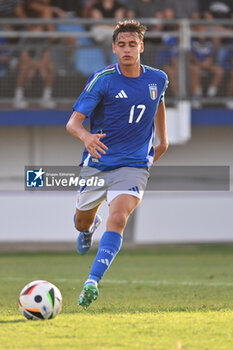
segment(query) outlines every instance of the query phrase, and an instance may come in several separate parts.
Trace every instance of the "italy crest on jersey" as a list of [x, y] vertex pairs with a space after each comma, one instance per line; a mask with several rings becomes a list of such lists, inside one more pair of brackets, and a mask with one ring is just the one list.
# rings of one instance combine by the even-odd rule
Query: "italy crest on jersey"
[[149, 90], [151, 99], [154, 100], [157, 98], [157, 84], [149, 84]]

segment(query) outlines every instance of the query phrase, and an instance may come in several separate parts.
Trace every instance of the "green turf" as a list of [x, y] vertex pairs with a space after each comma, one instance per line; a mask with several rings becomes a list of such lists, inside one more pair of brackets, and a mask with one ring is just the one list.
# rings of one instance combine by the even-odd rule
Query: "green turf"
[[[172, 349], [203, 350], [233, 350], [233, 245], [227, 245], [208, 245], [166, 246], [147, 249], [128, 250], [122, 249], [99, 286], [100, 296], [86, 311], [76, 305], [78, 297], [88, 273], [95, 255], [94, 250], [85, 256], [79, 256], [74, 253], [0, 253], [0, 349], [81, 349], [85, 350], [94, 349], [98, 350], [107, 349], [141, 349], [168, 350]], [[28, 321], [18, 312], [17, 301], [20, 290], [28, 283], [37, 279], [46, 279], [58, 286], [63, 296], [63, 308], [61, 313], [56, 319], [47, 321]]]

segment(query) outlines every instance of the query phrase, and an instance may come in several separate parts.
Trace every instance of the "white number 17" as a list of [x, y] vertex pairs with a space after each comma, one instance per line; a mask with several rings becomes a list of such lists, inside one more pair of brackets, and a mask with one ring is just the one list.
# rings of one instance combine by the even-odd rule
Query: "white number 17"
[[[136, 108], [141, 109], [141, 110], [136, 120], [134, 121], [137, 123], [139, 122], [142, 117], [143, 113], [144, 114], [146, 107], [145, 105], [137, 105]], [[131, 108], [129, 118], [129, 123], [133, 123], [134, 113], [135, 109], [135, 105], [134, 104]]]

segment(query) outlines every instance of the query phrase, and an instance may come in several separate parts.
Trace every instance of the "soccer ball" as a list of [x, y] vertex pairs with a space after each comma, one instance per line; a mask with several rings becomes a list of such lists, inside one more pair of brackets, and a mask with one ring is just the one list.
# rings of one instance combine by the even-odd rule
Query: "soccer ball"
[[19, 307], [22, 313], [27, 319], [34, 320], [42, 320], [55, 318], [61, 310], [62, 306], [62, 298], [61, 294], [59, 290], [56, 286], [49, 282], [41, 280], [37, 280], [30, 283], [23, 288], [20, 294], [19, 299]]

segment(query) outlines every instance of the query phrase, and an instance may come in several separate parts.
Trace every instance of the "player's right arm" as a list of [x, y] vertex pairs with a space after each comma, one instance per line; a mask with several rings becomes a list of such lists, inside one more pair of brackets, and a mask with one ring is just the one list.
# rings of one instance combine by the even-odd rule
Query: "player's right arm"
[[99, 139], [106, 136], [106, 134], [92, 134], [83, 127], [83, 122], [86, 117], [85, 115], [79, 112], [75, 111], [74, 111], [71, 116], [66, 126], [66, 130], [73, 136], [81, 140], [84, 144], [87, 150], [92, 156], [96, 158], [100, 158], [101, 154], [99, 153], [105, 154], [108, 147], [103, 144]]

